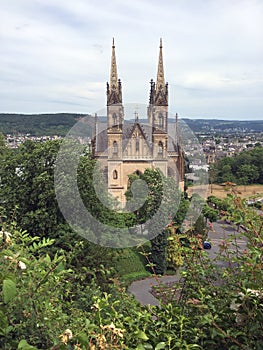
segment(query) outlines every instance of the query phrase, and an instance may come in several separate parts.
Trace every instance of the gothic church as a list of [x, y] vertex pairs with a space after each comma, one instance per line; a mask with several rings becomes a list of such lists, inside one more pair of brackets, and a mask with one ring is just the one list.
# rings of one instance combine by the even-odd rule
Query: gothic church
[[[107, 85], [107, 128], [100, 132], [97, 125], [92, 143], [92, 152], [94, 158], [99, 158], [104, 170], [105, 177], [108, 184], [108, 191], [119, 200], [123, 206], [125, 203], [125, 195], [128, 185], [128, 175], [135, 173], [143, 173], [146, 168], [159, 168], [165, 176], [171, 176], [175, 178], [180, 188], [183, 189], [184, 169], [184, 156], [180, 144], [178, 134], [175, 138], [170, 137], [168, 131], [168, 85], [165, 81], [163, 63], [162, 44], [162, 40], [160, 40], [157, 80], [150, 82], [150, 96], [147, 114], [148, 123], [143, 124], [139, 122], [139, 118], [137, 113], [133, 123], [124, 121], [124, 108], [122, 98], [122, 86], [121, 81], [118, 77], [114, 41], [113, 39], [111, 62], [110, 77], [110, 81]], [[177, 114], [176, 116], [176, 126], [177, 124]]]

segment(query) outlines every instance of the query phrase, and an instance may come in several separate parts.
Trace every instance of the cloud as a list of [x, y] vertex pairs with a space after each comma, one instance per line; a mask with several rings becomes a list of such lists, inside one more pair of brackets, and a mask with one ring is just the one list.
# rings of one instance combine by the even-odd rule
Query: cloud
[[150, 78], [156, 78], [157, 68], [159, 37], [163, 38], [164, 50], [165, 75], [170, 87], [170, 110], [180, 112], [181, 116], [197, 117], [201, 114], [210, 117], [223, 116], [242, 119], [252, 114], [254, 118], [262, 119], [263, 69], [263, 2], [254, 0], [199, 0], [179, 1], [135, 0], [131, 2], [99, 0], [95, 2], [90, 0], [77, 0], [73, 2], [58, 0], [2, 0], [0, 12], [1, 16], [0, 31], [1, 51], [0, 60], [0, 111], [6, 112], [18, 111], [22, 112], [55, 111], [64, 110], [87, 113], [100, 109], [105, 105], [105, 84], [109, 77], [111, 46], [112, 37], [115, 37], [118, 71], [123, 84], [123, 94], [126, 102], [148, 103]]

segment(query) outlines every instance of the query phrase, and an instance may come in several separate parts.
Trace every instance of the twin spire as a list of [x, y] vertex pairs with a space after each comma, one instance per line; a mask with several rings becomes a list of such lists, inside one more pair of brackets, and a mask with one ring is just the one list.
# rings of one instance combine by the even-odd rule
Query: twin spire
[[[151, 90], [150, 103], [154, 102], [163, 105], [167, 105], [168, 92], [167, 88], [167, 84], [165, 84], [163, 63], [162, 46], [162, 39], [160, 39], [159, 55], [157, 76], [156, 85], [151, 81]], [[110, 84], [107, 83], [107, 105], [115, 104], [118, 103], [122, 103], [122, 99], [121, 84], [120, 80], [118, 80], [117, 67], [116, 59], [114, 38], [113, 37], [112, 48], [111, 64], [110, 77]]]
[[110, 83], [111, 84], [107, 83], [107, 105], [120, 104], [122, 104], [122, 93], [121, 82], [118, 78], [117, 72], [117, 68], [115, 50], [114, 38], [113, 37], [112, 50], [111, 66], [110, 77]]
[[111, 66], [110, 79], [110, 88], [113, 89], [117, 87], [118, 80], [117, 69], [116, 59], [115, 50], [114, 38], [113, 37], [112, 48]]
[[156, 86], [156, 90], [159, 91], [162, 87], [163, 89], [165, 85], [164, 72], [163, 63], [162, 46], [162, 39], [160, 39], [159, 55], [158, 68], [157, 77]]

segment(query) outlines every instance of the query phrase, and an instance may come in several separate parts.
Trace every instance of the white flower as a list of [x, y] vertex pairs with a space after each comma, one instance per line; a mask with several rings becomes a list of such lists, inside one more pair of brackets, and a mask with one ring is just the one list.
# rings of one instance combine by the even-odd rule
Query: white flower
[[10, 233], [6, 231], [2, 231], [1, 229], [0, 234], [0, 238], [4, 240], [6, 243], [10, 243], [11, 241], [11, 235], [12, 237], [11, 233]]
[[26, 268], [27, 268], [25, 263], [21, 261], [19, 261], [17, 265], [21, 270], [26, 270]]
[[4, 259], [7, 260], [13, 260], [13, 257], [5, 255], [4, 254]]
[[245, 322], [247, 315], [242, 312], [242, 310], [246, 302], [246, 300], [252, 297], [262, 298], [263, 294], [262, 291], [258, 290], [248, 289], [246, 290], [247, 294], [245, 294], [241, 292], [239, 292], [236, 298], [231, 301], [230, 308], [231, 310], [235, 311], [236, 318], [236, 322], [238, 325], [242, 325]]
[[263, 295], [263, 293], [261, 291], [257, 290], [247, 289], [247, 293], [248, 292], [255, 295], [257, 297], [262, 297]]
[[[230, 305], [230, 309], [236, 311], [238, 311], [240, 306], [243, 304], [235, 302], [237, 301], [237, 298], [236, 298], [233, 300], [232, 301]], [[242, 300], [244, 299], [244, 295], [241, 291], [239, 294], [238, 292], [238, 298]]]
[[66, 329], [62, 335], [59, 336], [63, 339], [60, 340], [65, 344], [67, 344], [69, 340], [73, 337], [72, 331], [70, 329]]

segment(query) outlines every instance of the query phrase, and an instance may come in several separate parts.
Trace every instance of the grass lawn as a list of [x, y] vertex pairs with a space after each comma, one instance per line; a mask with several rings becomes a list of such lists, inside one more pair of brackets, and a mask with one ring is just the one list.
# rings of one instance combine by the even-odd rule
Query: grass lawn
[[[254, 196], [263, 197], [263, 185], [257, 184], [255, 185], [251, 185], [243, 186], [245, 185], [238, 186], [234, 186], [233, 188], [234, 192], [241, 196], [243, 198], [249, 198]], [[208, 185], [206, 186], [207, 196], [208, 196], [212, 195], [222, 199], [225, 198], [230, 191], [229, 190], [226, 186], [223, 186], [214, 184], [211, 186], [212, 185]], [[205, 186], [203, 185], [201, 186], [193, 186], [188, 188], [188, 193], [190, 197], [194, 191], [197, 190], [197, 191], [202, 189], [205, 190]]]

